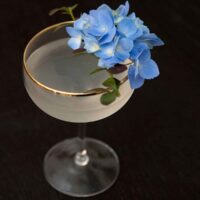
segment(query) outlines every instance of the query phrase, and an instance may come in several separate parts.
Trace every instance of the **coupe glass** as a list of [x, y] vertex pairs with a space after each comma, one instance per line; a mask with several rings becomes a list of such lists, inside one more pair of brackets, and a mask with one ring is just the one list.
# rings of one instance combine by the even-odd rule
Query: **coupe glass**
[[117, 178], [119, 173], [119, 160], [113, 149], [103, 142], [95, 139], [85, 137], [86, 129], [86, 123], [99, 120], [108, 117], [125, 105], [133, 93], [128, 83], [126, 73], [122, 73], [116, 76], [121, 82], [120, 95], [113, 103], [107, 106], [101, 104], [100, 100], [101, 96], [107, 89], [102, 86], [102, 82], [108, 78], [108, 73], [104, 71], [91, 75], [90, 74], [97, 66], [98, 59], [94, 56], [89, 54], [81, 54], [75, 55], [72, 50], [68, 47], [67, 42], [69, 38], [65, 30], [66, 26], [71, 26], [74, 22], [65, 22], [48, 27], [33, 37], [28, 44], [25, 50], [23, 60], [24, 65], [23, 70], [25, 87], [30, 97], [39, 108], [46, 113], [55, 118], [69, 122], [77, 123], [79, 127], [78, 136], [61, 142], [52, 147], [47, 153], [44, 160], [44, 172], [47, 180], [51, 186], [62, 193], [72, 196], [79, 197], [89, 197], [101, 193], [111, 187]]

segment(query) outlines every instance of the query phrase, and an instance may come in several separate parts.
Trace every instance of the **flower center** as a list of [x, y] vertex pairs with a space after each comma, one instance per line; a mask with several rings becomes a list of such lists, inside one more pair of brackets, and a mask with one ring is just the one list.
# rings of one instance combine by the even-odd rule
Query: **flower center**
[[98, 51], [100, 49], [99, 45], [94, 43], [92, 46], [93, 51]]
[[113, 48], [109, 48], [106, 50], [106, 54], [109, 56], [114, 56], [114, 52]]
[[91, 24], [90, 26], [90, 23], [86, 22], [85, 27], [86, 29], [90, 28]]
[[106, 27], [102, 27], [101, 29], [101, 33], [102, 31], [103, 33], [107, 31]]

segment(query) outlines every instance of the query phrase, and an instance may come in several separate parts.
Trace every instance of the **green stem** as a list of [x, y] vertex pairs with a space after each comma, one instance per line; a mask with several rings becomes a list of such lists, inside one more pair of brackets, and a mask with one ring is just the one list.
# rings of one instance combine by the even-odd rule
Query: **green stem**
[[70, 9], [70, 15], [73, 21], [75, 21], [75, 18], [73, 13]]

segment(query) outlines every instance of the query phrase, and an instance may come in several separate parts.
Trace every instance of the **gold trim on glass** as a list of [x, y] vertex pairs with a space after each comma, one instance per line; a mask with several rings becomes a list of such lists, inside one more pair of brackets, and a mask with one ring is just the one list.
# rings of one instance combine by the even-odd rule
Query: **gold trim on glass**
[[[25, 72], [34, 83], [38, 86], [52, 93], [64, 96], [88, 96], [102, 94], [111, 90], [108, 88], [97, 88], [93, 89], [83, 92], [68, 92], [54, 89], [43, 84], [34, 78], [33, 76], [28, 69], [28, 67], [26, 63], [26, 57], [28, 50], [28, 49], [32, 43], [37, 38], [42, 34], [51, 29], [53, 29], [57, 30], [61, 27], [65, 25], [72, 25], [74, 21], [69, 21], [65, 22], [62, 22], [48, 27], [44, 29], [35, 35], [29, 42], [26, 47], [24, 51], [23, 58], [23, 67], [25, 71]], [[127, 76], [121, 80], [120, 83], [121, 85], [127, 81], [128, 80], [128, 76]]]

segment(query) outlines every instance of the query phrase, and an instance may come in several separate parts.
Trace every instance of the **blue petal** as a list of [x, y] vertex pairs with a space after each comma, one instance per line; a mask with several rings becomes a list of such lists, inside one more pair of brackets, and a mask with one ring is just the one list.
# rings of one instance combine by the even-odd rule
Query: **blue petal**
[[137, 27], [141, 28], [141, 27], [144, 23], [143, 19], [142, 21], [138, 16], [135, 20], [135, 23]]
[[127, 38], [124, 38], [120, 39], [118, 43], [116, 48], [116, 52], [115, 54], [122, 62], [130, 57], [130, 53], [128, 53], [132, 50], [133, 46], [133, 41]]
[[118, 64], [120, 62], [117, 57], [110, 57], [112, 58], [104, 59], [99, 59], [98, 66], [100, 67], [110, 69], [108, 68], [114, 67], [114, 65]]
[[138, 59], [141, 61], [139, 62], [146, 62], [150, 60], [151, 58], [151, 54], [149, 49], [147, 49], [143, 50], [143, 51], [140, 55]]
[[82, 29], [89, 28], [87, 27], [94, 23], [94, 18], [85, 13], [79, 18], [79, 19], [74, 22], [74, 27], [79, 30], [84, 30]]
[[130, 54], [132, 59], [138, 59], [138, 58], [142, 53], [145, 49], [148, 49], [148, 45], [144, 43], [136, 42]]
[[124, 12], [125, 10], [124, 16], [127, 16], [129, 12], [130, 6], [129, 2], [127, 0], [125, 3], [125, 8]]
[[81, 41], [82, 41], [81, 37], [73, 37], [68, 40], [68, 45], [74, 50], [79, 49], [81, 45]]
[[106, 29], [102, 31], [105, 31], [103, 32], [108, 31], [106, 32], [110, 31], [111, 27], [112, 29], [114, 25], [114, 21], [113, 19], [108, 12], [104, 10], [100, 10], [98, 13], [98, 17], [99, 27], [101, 29]]
[[123, 20], [119, 22], [118, 27], [118, 31], [123, 35], [129, 38], [129, 37], [134, 35], [137, 31], [137, 28], [131, 19], [126, 18], [124, 19]]
[[133, 46], [133, 41], [127, 38], [121, 38], [118, 43], [117, 48], [119, 47], [125, 51], [130, 52], [132, 50]]
[[146, 26], [144, 25], [142, 26], [143, 34], [149, 34], [150, 32], [149, 28]]
[[97, 10], [97, 11], [104, 10], [102, 11], [107, 12], [108, 16], [109, 14], [111, 18], [113, 18], [112, 11], [112, 10], [108, 5], [104, 4], [100, 6]]
[[100, 48], [97, 41], [91, 38], [89, 38], [85, 37], [84, 40], [85, 46], [84, 47], [87, 51], [89, 53], [94, 53], [98, 51], [99, 51]]
[[89, 15], [91, 19], [91, 21], [90, 19], [92, 27], [98, 27], [99, 26], [99, 22], [98, 19], [99, 11], [97, 10], [90, 10]]
[[116, 36], [114, 38], [114, 46], [116, 47], [121, 37], [116, 33]]
[[96, 52], [96, 54], [94, 54], [98, 57], [103, 58], [101, 59], [106, 59], [114, 56], [115, 51], [115, 47], [113, 42], [111, 43], [109, 43], [102, 46], [101, 47], [100, 51]]
[[135, 40], [141, 36], [142, 36], [143, 32], [143, 30], [141, 29], [137, 29], [137, 31], [135, 33], [131, 34], [130, 34], [129, 38], [133, 40]]
[[125, 51], [120, 51], [122, 52], [116, 52], [115, 55], [120, 61], [121, 62], [123, 62], [130, 57], [130, 54], [129, 53]]
[[115, 24], [117, 24], [121, 22], [124, 18], [123, 16], [115, 16], [114, 19]]
[[98, 37], [102, 36], [103, 32], [102, 34], [102, 29], [99, 28], [101, 27], [96, 26], [92, 26], [86, 30], [85, 29], [85, 33], [90, 35], [93, 36]]
[[117, 15], [122, 16], [127, 16], [129, 11], [130, 6], [128, 1], [126, 1], [125, 5], [120, 5], [118, 9], [116, 11]]
[[150, 32], [147, 26], [145, 26], [143, 21], [139, 18], [138, 17], [134, 19], [134, 22], [139, 31], [139, 33], [137, 33], [137, 38], [145, 34], [148, 34]]
[[145, 36], [144, 34], [141, 38], [137, 39], [143, 42], [145, 42], [151, 47], [155, 46], [159, 46], [164, 45], [164, 43], [156, 34], [145, 34]]
[[89, 15], [96, 19], [97, 19], [98, 15], [98, 11], [96, 10], [90, 10]]
[[90, 34], [95, 36], [98, 37], [104, 36], [106, 34], [110, 32], [110, 31], [114, 26], [114, 22], [109, 12], [105, 10], [91, 10], [90, 13], [91, 17], [95, 19], [93, 24], [89, 27], [88, 28], [87, 32]]
[[127, 17], [130, 18], [131, 20], [135, 20], [136, 18], [136, 14], [134, 12], [132, 13]]
[[102, 68], [106, 68], [106, 65], [103, 59], [99, 59], [98, 64], [98, 66]]
[[106, 4], [104, 4], [100, 6], [97, 10], [106, 10], [112, 13], [112, 9]]
[[79, 19], [74, 22], [74, 27], [79, 30], [83, 30], [85, 25], [87, 22], [82, 18]]
[[159, 70], [157, 65], [154, 61], [150, 59], [149, 61], [140, 63], [139, 68], [139, 72], [140, 76], [144, 78], [145, 79], [152, 79], [158, 76], [159, 76]]
[[132, 65], [131, 67], [130, 65], [128, 72], [128, 76], [131, 88], [133, 89], [137, 89], [141, 87], [144, 83], [144, 79], [138, 74], [136, 74], [136, 67]]
[[99, 41], [100, 45], [104, 45], [103, 44], [111, 42], [116, 34], [116, 27], [114, 26], [107, 34], [102, 37], [101, 37]]
[[81, 36], [81, 32], [72, 27], [66, 27], [66, 30], [71, 37], [77, 37]]

